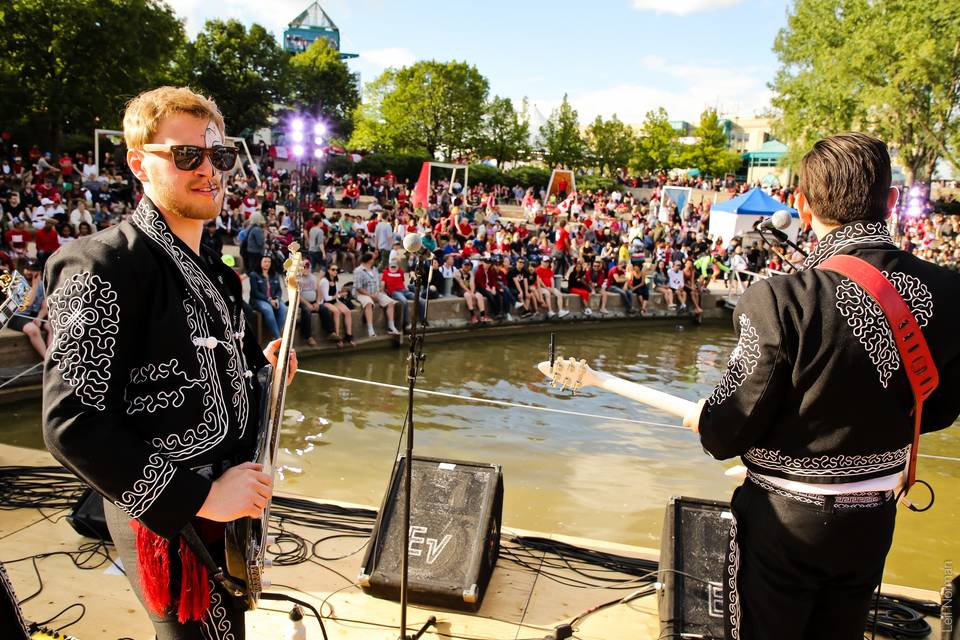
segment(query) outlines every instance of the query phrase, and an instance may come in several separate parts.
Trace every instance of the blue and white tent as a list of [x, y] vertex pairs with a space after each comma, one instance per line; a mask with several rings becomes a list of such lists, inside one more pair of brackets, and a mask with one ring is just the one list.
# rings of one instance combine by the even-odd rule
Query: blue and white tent
[[754, 224], [759, 220], [769, 217], [777, 211], [784, 210], [791, 214], [791, 225], [785, 232], [791, 240], [795, 241], [801, 226], [798, 212], [794, 209], [768, 195], [757, 186], [746, 193], [727, 201], [713, 205], [710, 213], [709, 232], [714, 238], [721, 237], [725, 244], [735, 237], [753, 232]]

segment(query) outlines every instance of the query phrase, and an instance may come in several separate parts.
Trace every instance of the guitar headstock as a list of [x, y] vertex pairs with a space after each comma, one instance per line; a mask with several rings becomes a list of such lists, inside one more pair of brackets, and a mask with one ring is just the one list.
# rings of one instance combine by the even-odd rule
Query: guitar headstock
[[298, 242], [293, 242], [288, 246], [289, 250], [289, 257], [284, 261], [285, 278], [288, 288], [294, 289], [298, 289], [298, 283], [303, 271], [302, 258], [300, 252], [300, 246]]
[[595, 372], [589, 367], [584, 359], [577, 360], [572, 358], [557, 358], [551, 368], [549, 361], [539, 363], [538, 368], [545, 376], [549, 377], [551, 386], [563, 390], [568, 389], [574, 394], [584, 386], [596, 386]]

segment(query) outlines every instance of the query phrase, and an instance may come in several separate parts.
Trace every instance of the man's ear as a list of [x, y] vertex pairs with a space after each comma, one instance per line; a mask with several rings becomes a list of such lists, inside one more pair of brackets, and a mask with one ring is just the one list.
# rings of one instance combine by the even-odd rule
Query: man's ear
[[897, 204], [899, 200], [900, 191], [897, 187], [891, 186], [888, 193], [887, 205], [885, 218], [889, 218], [892, 213], [894, 208]]
[[127, 163], [133, 174], [136, 177], [143, 183], [149, 182], [147, 174], [143, 166], [144, 152], [138, 149], [128, 149], [126, 157], [127, 159]]
[[804, 195], [801, 191], [797, 190], [794, 205], [800, 216], [802, 223], [807, 227], [811, 226], [812, 220], [812, 211], [809, 204]]

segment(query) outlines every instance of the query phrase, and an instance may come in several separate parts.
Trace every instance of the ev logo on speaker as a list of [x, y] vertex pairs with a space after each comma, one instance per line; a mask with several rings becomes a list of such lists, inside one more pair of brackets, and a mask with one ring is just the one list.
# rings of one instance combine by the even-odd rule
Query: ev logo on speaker
[[426, 534], [428, 527], [416, 526], [410, 526], [409, 546], [408, 550], [410, 556], [421, 557], [423, 550], [422, 546], [425, 542], [427, 548], [426, 559], [426, 564], [433, 565], [452, 537], [451, 534], [446, 534], [439, 541], [435, 538], [427, 538], [418, 534]]

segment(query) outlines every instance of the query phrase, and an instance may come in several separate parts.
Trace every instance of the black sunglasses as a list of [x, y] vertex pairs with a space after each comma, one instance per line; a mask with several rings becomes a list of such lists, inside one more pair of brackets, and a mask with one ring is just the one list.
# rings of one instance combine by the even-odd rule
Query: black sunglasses
[[177, 168], [184, 171], [192, 171], [200, 167], [205, 157], [209, 156], [211, 163], [215, 169], [226, 172], [232, 170], [236, 164], [239, 152], [237, 148], [223, 145], [215, 145], [211, 147], [202, 147], [194, 145], [145, 144], [143, 150], [149, 152], [169, 152]]

